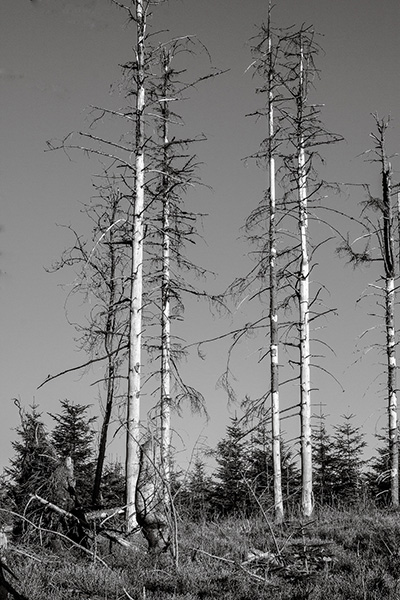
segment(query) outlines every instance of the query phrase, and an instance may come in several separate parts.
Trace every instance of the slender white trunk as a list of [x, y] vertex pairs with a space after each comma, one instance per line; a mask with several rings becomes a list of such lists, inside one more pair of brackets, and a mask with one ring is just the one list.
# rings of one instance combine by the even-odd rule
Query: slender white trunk
[[397, 269], [399, 272], [400, 258], [400, 192], [398, 192], [397, 195], [397, 214], [398, 234], [398, 245], [399, 255], [397, 258], [398, 262], [397, 263]]
[[299, 291], [300, 297], [300, 387], [301, 419], [301, 454], [302, 476], [302, 511], [304, 516], [309, 517], [312, 512], [312, 456], [311, 433], [311, 405], [310, 382], [310, 348], [309, 325], [309, 263], [307, 243], [307, 229], [308, 225], [307, 210], [307, 193], [305, 167], [305, 155], [304, 148], [300, 147], [299, 159], [299, 218], [301, 249], [301, 257]]
[[388, 385], [388, 415], [389, 437], [390, 459], [391, 505], [396, 508], [399, 506], [399, 480], [398, 469], [399, 465], [398, 450], [397, 415], [396, 376], [397, 369], [395, 345], [395, 331], [394, 316], [395, 294], [395, 281], [394, 277], [386, 277], [386, 322]]
[[[272, 43], [270, 34], [269, 39], [269, 147], [268, 155], [269, 163], [269, 247], [270, 311], [269, 319], [270, 327], [270, 362], [272, 429], [272, 447], [275, 521], [280, 524], [283, 520], [284, 514], [282, 491], [281, 456], [280, 421], [279, 390], [278, 328], [277, 295], [278, 290], [276, 268], [276, 200], [275, 177], [275, 161], [273, 144], [274, 130], [274, 113], [272, 83]], [[270, 19], [270, 7], [269, 9], [269, 21]]]
[[399, 505], [399, 472], [397, 413], [397, 398], [396, 394], [397, 382], [396, 344], [395, 325], [395, 285], [396, 267], [393, 226], [393, 214], [391, 200], [391, 167], [386, 155], [385, 148], [384, 130], [383, 126], [380, 130], [380, 145], [382, 169], [382, 179], [384, 230], [383, 232], [384, 238], [385, 290], [385, 312], [387, 368], [388, 420], [390, 479], [391, 505], [397, 509]]
[[382, 253], [385, 271], [385, 315], [386, 337], [387, 375], [387, 398], [389, 450], [390, 485], [391, 504], [394, 508], [399, 508], [399, 466], [398, 443], [397, 412], [397, 398], [396, 394], [397, 384], [396, 344], [395, 323], [395, 278], [398, 271], [397, 262], [395, 256], [395, 249], [393, 225], [393, 213], [391, 195], [391, 166], [386, 154], [385, 145], [385, 131], [388, 123], [376, 120], [380, 137], [374, 137], [378, 142], [378, 149], [381, 163], [382, 191], [383, 238]]
[[128, 534], [136, 526], [135, 507], [135, 495], [139, 471], [140, 450], [139, 446], [140, 428], [141, 361], [142, 329], [142, 306], [143, 284], [142, 279], [143, 257], [144, 211], [144, 113], [145, 100], [144, 45], [146, 18], [143, 8], [143, 0], [136, 0], [137, 38], [137, 77], [135, 159], [135, 190], [132, 239], [130, 311], [128, 374], [126, 471], [126, 525]]
[[[302, 482], [302, 497], [301, 504], [303, 516], [308, 517], [312, 514], [313, 509], [312, 492], [312, 459], [311, 414], [310, 371], [310, 344], [309, 321], [309, 278], [310, 270], [308, 252], [307, 176], [307, 168], [303, 134], [301, 134], [298, 141], [298, 178], [299, 220], [301, 255], [299, 282], [299, 313], [300, 322], [299, 326], [300, 340], [300, 407], [301, 429], [301, 460]], [[303, 48], [300, 52], [300, 95], [304, 95], [303, 88]], [[304, 98], [299, 98], [301, 104]], [[299, 115], [300, 120], [303, 115]]]
[[[161, 459], [162, 471], [165, 487], [165, 499], [168, 503], [169, 492], [170, 472], [171, 413], [171, 344], [170, 321], [170, 307], [171, 303], [170, 290], [170, 249], [171, 245], [170, 232], [170, 206], [168, 168], [168, 127], [169, 111], [167, 99], [162, 105], [163, 125], [163, 146], [164, 150], [163, 167], [163, 206], [162, 225], [163, 247], [162, 288], [161, 340], [162, 344], [161, 359]], [[164, 58], [164, 99], [167, 98], [167, 85], [169, 66], [169, 58], [166, 54]]]
[[[163, 252], [163, 258], [164, 262], [163, 269], [162, 327], [162, 356], [161, 379], [161, 456], [162, 472], [166, 487], [166, 493], [168, 496], [168, 487], [170, 480], [170, 455], [171, 433], [171, 377], [170, 356], [171, 352], [170, 329], [170, 297], [169, 293], [170, 283], [170, 273], [169, 269], [170, 257], [170, 241], [168, 233], [164, 233]], [[169, 227], [169, 207], [164, 204], [164, 227]]]

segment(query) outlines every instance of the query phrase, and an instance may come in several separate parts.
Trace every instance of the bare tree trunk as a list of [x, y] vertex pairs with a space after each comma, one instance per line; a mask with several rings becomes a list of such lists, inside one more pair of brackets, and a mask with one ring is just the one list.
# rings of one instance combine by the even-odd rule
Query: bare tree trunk
[[391, 505], [396, 508], [399, 506], [399, 476], [398, 471], [399, 465], [398, 444], [397, 409], [397, 398], [396, 394], [397, 382], [397, 375], [395, 320], [395, 287], [396, 267], [394, 234], [393, 213], [391, 201], [391, 166], [386, 153], [385, 144], [385, 132], [388, 125], [388, 121], [378, 119], [377, 115], [374, 115], [378, 131], [377, 135], [371, 134], [376, 143], [376, 153], [381, 164], [382, 190], [382, 202], [377, 206], [381, 211], [383, 219], [383, 227], [379, 226], [378, 234], [385, 271], [385, 315], [387, 370], [387, 397], [389, 449], [390, 489]]
[[390, 456], [390, 476], [391, 502], [392, 506], [397, 508], [399, 505], [399, 480], [398, 469], [399, 465], [398, 452], [397, 404], [396, 387], [396, 374], [397, 368], [395, 346], [394, 308], [395, 300], [395, 284], [394, 277], [386, 278], [385, 296], [386, 298], [386, 327], [387, 349], [387, 364], [388, 410], [389, 446]]
[[398, 250], [399, 254], [398, 259], [398, 266], [400, 266], [400, 192], [398, 192], [397, 195], [397, 215], [398, 235]]
[[391, 201], [391, 168], [385, 152], [385, 139], [384, 134], [386, 126], [382, 120], [378, 125], [379, 137], [379, 148], [381, 153], [382, 175], [383, 209], [383, 218], [384, 222], [383, 233], [383, 242], [385, 273], [385, 312], [386, 334], [387, 374], [388, 416], [389, 449], [390, 457], [390, 486], [392, 507], [399, 507], [399, 477], [398, 470], [399, 466], [398, 445], [397, 410], [397, 398], [396, 394], [397, 382], [396, 341], [395, 336], [395, 274], [396, 276], [393, 225], [393, 219]]
[[[304, 135], [301, 131], [298, 142], [298, 183], [299, 217], [301, 256], [299, 279], [299, 304], [300, 322], [299, 326], [300, 360], [300, 402], [301, 434], [301, 459], [302, 481], [302, 498], [301, 503], [303, 516], [307, 517], [311, 516], [313, 510], [312, 493], [312, 463], [311, 408], [310, 379], [310, 345], [309, 322], [309, 277], [310, 271], [309, 267], [308, 246], [307, 183], [307, 170], [304, 139]], [[303, 48], [300, 47], [300, 88], [299, 92], [300, 98], [300, 112], [302, 102], [304, 101], [303, 82], [304, 65]], [[301, 123], [302, 115], [298, 114], [298, 122], [301, 130]]]
[[145, 141], [144, 130], [145, 84], [145, 43], [146, 17], [143, 0], [136, 0], [137, 43], [136, 48], [137, 83], [136, 98], [135, 175], [135, 191], [132, 238], [131, 279], [129, 338], [127, 420], [126, 479], [126, 525], [128, 534], [133, 529], [136, 523], [135, 512], [135, 494], [139, 471], [140, 449], [139, 445], [140, 427], [141, 362], [142, 330], [142, 306], [143, 284], [142, 279], [144, 231], [144, 168], [145, 164], [144, 145]]
[[[396, 292], [396, 279], [399, 267], [399, 256], [396, 255], [394, 210], [392, 206], [391, 191], [391, 167], [385, 148], [385, 133], [389, 123], [374, 113], [375, 122], [378, 132], [370, 134], [375, 142], [375, 155], [370, 162], [380, 162], [381, 172], [382, 198], [373, 196], [368, 190], [369, 198], [366, 203], [366, 207], [372, 210], [377, 216], [375, 223], [369, 216], [365, 216], [365, 205], [362, 212], [366, 219], [367, 238], [373, 236], [377, 239], [379, 250], [379, 257], [372, 256], [368, 246], [363, 253], [355, 252], [350, 245], [344, 246], [352, 261], [357, 264], [379, 260], [384, 266], [384, 285], [381, 289], [384, 297], [386, 341], [385, 345], [387, 376], [388, 449], [390, 483], [390, 500], [393, 507], [399, 508], [399, 451], [397, 413], [397, 371], [396, 348], [395, 312]], [[400, 193], [397, 197], [397, 243], [400, 249]]]
[[276, 200], [275, 177], [274, 136], [274, 101], [272, 87], [272, 44], [270, 26], [271, 3], [269, 3], [268, 24], [269, 38], [268, 42], [269, 58], [269, 96], [268, 100], [269, 126], [269, 146], [268, 150], [269, 168], [269, 269], [270, 291], [270, 312], [269, 316], [270, 334], [270, 374], [271, 396], [272, 428], [272, 447], [275, 521], [280, 524], [283, 520], [284, 514], [282, 491], [281, 456], [280, 417], [279, 392], [279, 370], [278, 347], [279, 342], [277, 300], [278, 287], [277, 283], [276, 262], [277, 251], [276, 246]]
[[299, 289], [300, 301], [300, 375], [301, 419], [301, 454], [302, 476], [302, 514], [307, 517], [312, 514], [312, 456], [311, 433], [311, 405], [310, 382], [310, 348], [309, 325], [309, 263], [307, 247], [307, 197], [305, 169], [305, 157], [304, 148], [301, 148], [299, 156], [299, 172], [301, 173], [299, 191], [299, 218], [301, 245], [301, 259]]
[[163, 481], [165, 492], [165, 501], [169, 502], [170, 464], [171, 420], [171, 343], [170, 320], [171, 291], [170, 286], [170, 252], [171, 248], [170, 229], [170, 208], [168, 166], [168, 126], [170, 113], [168, 103], [168, 79], [170, 59], [168, 51], [163, 54], [164, 83], [164, 98], [161, 109], [163, 120], [163, 179], [162, 184], [163, 188], [162, 241], [163, 252], [162, 273], [162, 286], [161, 343], [162, 347], [161, 356], [161, 462]]

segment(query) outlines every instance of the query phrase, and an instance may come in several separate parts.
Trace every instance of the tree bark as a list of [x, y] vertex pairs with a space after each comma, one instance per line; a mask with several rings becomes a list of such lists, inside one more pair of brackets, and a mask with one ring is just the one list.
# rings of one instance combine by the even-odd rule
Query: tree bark
[[270, 26], [270, 17], [271, 7], [269, 3], [268, 20], [268, 29], [269, 35], [268, 46], [269, 54], [268, 85], [269, 143], [268, 153], [269, 167], [269, 269], [270, 291], [270, 311], [269, 315], [270, 337], [270, 372], [272, 427], [272, 446], [274, 505], [275, 522], [279, 523], [283, 522], [284, 514], [282, 491], [280, 421], [279, 386], [279, 370], [278, 347], [279, 341], [277, 299], [278, 287], [277, 283], [276, 262], [277, 251], [276, 246], [276, 198], [275, 175], [274, 136], [274, 102], [272, 86], [273, 69], [272, 58], [272, 44]]
[[[309, 278], [308, 235], [307, 192], [307, 171], [304, 138], [302, 130], [302, 114], [298, 114], [298, 124], [300, 128], [300, 134], [298, 140], [298, 189], [300, 244], [301, 248], [300, 270], [299, 277], [299, 306], [300, 380], [301, 441], [302, 493], [301, 507], [303, 516], [307, 517], [311, 516], [313, 510], [312, 493], [312, 452], [311, 419], [310, 367], [309, 304]], [[300, 66], [299, 111], [303, 110], [301, 106], [305, 99], [303, 90], [304, 64], [303, 49], [301, 45], [300, 52]]]
[[399, 505], [399, 479], [398, 470], [399, 466], [398, 449], [397, 407], [396, 384], [396, 377], [397, 367], [395, 347], [395, 334], [394, 315], [395, 293], [395, 284], [394, 277], [386, 278], [386, 287], [385, 291], [386, 303], [386, 329], [387, 351], [387, 377], [388, 399], [388, 418], [389, 440], [390, 464], [390, 477], [391, 503], [396, 509]]
[[142, 445], [140, 455], [140, 468], [138, 481], [136, 491], [136, 507], [137, 521], [143, 532], [149, 547], [149, 552], [158, 554], [167, 550], [170, 544], [170, 531], [161, 478], [161, 474], [157, 467], [158, 463], [156, 450], [157, 446], [153, 444], [153, 440], [149, 439]]
[[162, 185], [163, 189], [162, 238], [163, 257], [162, 266], [162, 286], [161, 341], [162, 346], [161, 355], [161, 463], [165, 501], [169, 502], [170, 464], [171, 422], [171, 341], [170, 318], [171, 299], [170, 278], [170, 253], [171, 249], [170, 228], [170, 200], [169, 196], [168, 133], [169, 114], [168, 97], [168, 82], [170, 59], [169, 54], [167, 50], [163, 55], [163, 100], [161, 110], [163, 121], [163, 178]]
[[100, 436], [99, 450], [97, 459], [95, 477], [92, 495], [92, 502], [93, 506], [98, 506], [101, 501], [101, 482], [106, 452], [107, 445], [108, 431], [111, 418], [114, 394], [114, 365], [110, 356], [107, 371], [107, 392], [105, 409]]
[[[106, 451], [107, 445], [108, 431], [111, 418], [114, 396], [115, 386], [116, 362], [118, 359], [114, 352], [114, 345], [116, 321], [115, 309], [116, 289], [115, 277], [116, 275], [116, 261], [114, 239], [114, 228], [110, 227], [110, 234], [109, 255], [110, 263], [109, 292], [107, 307], [107, 316], [104, 343], [107, 359], [106, 382], [106, 400], [105, 409], [100, 436], [99, 450], [96, 467], [95, 479], [92, 494], [92, 503], [94, 507], [100, 505], [101, 487], [101, 482]], [[111, 198], [112, 203], [111, 226], [115, 222], [118, 204], [117, 198]]]
[[131, 280], [129, 334], [127, 421], [126, 476], [126, 526], [128, 534], [136, 526], [135, 510], [135, 494], [139, 471], [140, 404], [141, 384], [142, 315], [143, 275], [144, 212], [144, 181], [145, 158], [144, 146], [145, 142], [144, 125], [145, 91], [145, 43], [146, 17], [143, 0], [136, 0], [137, 43], [136, 48], [137, 74], [136, 107], [135, 164], [135, 192], [133, 213], [131, 271], [130, 275]]
[[385, 152], [385, 140], [384, 136], [385, 126], [382, 121], [378, 126], [380, 137], [380, 146], [382, 170], [383, 216], [383, 243], [385, 274], [385, 314], [386, 336], [387, 372], [388, 416], [390, 479], [391, 504], [394, 508], [399, 508], [399, 476], [398, 471], [399, 465], [398, 444], [397, 409], [397, 398], [396, 394], [397, 382], [396, 342], [395, 329], [395, 283], [396, 267], [394, 245], [393, 218], [391, 200], [391, 168]]

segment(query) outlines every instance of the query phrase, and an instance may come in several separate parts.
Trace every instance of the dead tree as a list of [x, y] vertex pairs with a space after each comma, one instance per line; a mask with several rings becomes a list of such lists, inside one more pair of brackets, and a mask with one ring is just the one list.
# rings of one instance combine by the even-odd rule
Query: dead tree
[[[100, 504], [101, 479], [103, 470], [109, 429], [115, 397], [118, 392], [122, 365], [126, 358], [128, 317], [127, 312], [127, 284], [126, 269], [128, 258], [125, 245], [123, 241], [126, 237], [126, 212], [122, 195], [118, 188], [117, 182], [104, 173], [98, 177], [102, 183], [96, 183], [96, 193], [89, 203], [83, 205], [82, 211], [92, 223], [92, 231], [89, 239], [85, 239], [72, 227], [66, 228], [73, 234], [74, 242], [53, 265], [49, 271], [53, 272], [67, 269], [74, 270], [74, 284], [68, 295], [66, 306], [68, 320], [72, 322], [76, 330], [78, 347], [93, 357], [104, 356], [105, 368], [104, 379], [98, 383], [103, 384], [105, 389], [105, 402], [103, 419], [101, 428], [94, 484], [92, 494], [92, 502], [95, 507]], [[74, 300], [77, 295], [90, 303], [91, 309], [87, 318], [83, 321], [73, 318]]]
[[[107, 239], [111, 248], [115, 243], [124, 246], [126, 262], [124, 290], [129, 289], [123, 309], [128, 315], [121, 348], [115, 345], [102, 356], [82, 365], [87, 366], [98, 360], [109, 359], [119, 352], [126, 367], [126, 482], [127, 532], [132, 531], [135, 521], [135, 491], [139, 465], [139, 448], [141, 434], [140, 409], [143, 363], [146, 363], [146, 380], [152, 380], [152, 355], [161, 356], [161, 369], [158, 362], [156, 375], [161, 375], [161, 401], [156, 404], [161, 411], [161, 424], [163, 443], [163, 466], [168, 481], [171, 408], [188, 398], [194, 408], [204, 406], [201, 394], [185, 383], [179, 372], [178, 360], [184, 353], [181, 343], [173, 338], [168, 329], [172, 319], [181, 319], [183, 308], [182, 295], [188, 294], [219, 301], [194, 285], [183, 274], [188, 272], [203, 276], [207, 271], [192, 264], [185, 254], [185, 244], [194, 242], [199, 237], [195, 223], [202, 215], [184, 209], [182, 198], [188, 187], [198, 184], [196, 156], [186, 151], [192, 142], [203, 140], [203, 136], [193, 139], [171, 135], [169, 131], [172, 126], [181, 126], [183, 122], [170, 107], [170, 103], [183, 98], [186, 92], [199, 82], [214, 76], [216, 71], [189, 83], [178, 79], [186, 71], [171, 69], [171, 60], [178, 54], [193, 54], [195, 42], [186, 37], [152, 46], [147, 28], [150, 11], [154, 4], [149, 0], [123, 2], [112, 1], [125, 12], [136, 27], [135, 59], [123, 65], [128, 106], [117, 110], [93, 107], [93, 127], [98, 125], [106, 115], [114, 118], [123, 129], [120, 139], [110, 140], [94, 134], [92, 130], [78, 133], [78, 142], [71, 135], [50, 148], [79, 149], [90, 155], [107, 159], [106, 172], [115, 183], [125, 207], [123, 234], [116, 228], [116, 240]], [[161, 61], [163, 66], [161, 77], [154, 75]], [[111, 382], [116, 376], [108, 368], [107, 380]], [[171, 389], [175, 385], [173, 402]], [[157, 326], [157, 335], [151, 335]]]
[[[264, 314], [257, 320], [236, 331], [230, 353], [244, 335], [267, 329], [269, 334], [269, 347], [260, 349], [261, 359], [270, 355], [271, 384], [269, 392], [257, 399], [246, 399], [244, 407], [249, 417], [259, 413], [264, 420], [272, 418], [276, 448], [279, 416], [277, 393], [285, 383], [299, 379], [300, 435], [300, 449], [302, 469], [302, 512], [307, 518], [312, 512], [311, 381], [312, 354], [310, 327], [310, 321], [332, 310], [318, 309], [319, 298], [323, 285], [310, 291], [310, 277], [314, 247], [309, 231], [310, 219], [323, 222], [315, 213], [320, 207], [320, 193], [324, 186], [317, 173], [315, 163], [319, 156], [320, 145], [338, 142], [342, 137], [328, 132], [319, 119], [320, 108], [310, 102], [309, 95], [317, 72], [313, 60], [319, 49], [312, 27], [303, 27], [298, 31], [286, 30], [275, 32], [271, 42], [271, 24], [261, 30], [255, 50], [255, 66], [257, 75], [261, 75], [263, 83], [257, 91], [267, 95], [266, 106], [254, 112], [256, 117], [267, 119], [268, 135], [252, 158], [269, 170], [269, 186], [265, 197], [246, 221], [246, 233], [255, 247], [256, 266], [246, 277], [238, 279], [231, 288], [236, 292], [251, 289], [250, 299], [257, 298], [269, 305], [269, 315]], [[280, 383], [277, 378], [278, 368], [286, 366], [281, 357], [278, 364], [277, 342], [287, 351], [287, 364], [296, 368], [297, 375], [283, 379]], [[271, 394], [271, 415], [265, 410], [265, 400]], [[298, 349], [298, 357], [291, 359], [292, 348]], [[287, 317], [282, 323], [278, 322], [279, 312]], [[229, 375], [229, 357], [225, 377], [225, 383]], [[260, 288], [256, 292], [251, 288], [258, 284]], [[279, 174], [279, 181], [275, 181], [275, 172]], [[330, 240], [330, 233], [322, 243]]]
[[[279, 374], [279, 317], [278, 313], [279, 299], [278, 251], [277, 245], [276, 155], [279, 144], [275, 119], [275, 103], [280, 104], [280, 82], [277, 76], [277, 64], [280, 54], [280, 38], [278, 32], [273, 31], [271, 24], [271, 2], [269, 2], [267, 25], [262, 25], [252, 50], [254, 61], [255, 74], [263, 82], [257, 91], [266, 95], [266, 106], [256, 111], [256, 117], [265, 119], [268, 133], [259, 150], [254, 156], [260, 166], [268, 168], [268, 188], [265, 201], [254, 210], [246, 222], [246, 231], [251, 237], [252, 243], [256, 242], [260, 249], [258, 256], [259, 264], [257, 276], [264, 287], [264, 281], [267, 277], [269, 299], [269, 348], [270, 386], [272, 452], [273, 464], [274, 513], [276, 523], [282, 522], [284, 517], [284, 509], [282, 491], [280, 413]], [[255, 235], [256, 227], [262, 230], [257, 240]], [[263, 235], [264, 223], [266, 231]]]
[[[315, 161], [320, 158], [319, 147], [343, 140], [342, 136], [328, 132], [320, 119], [320, 106], [311, 103], [309, 98], [315, 78], [318, 74], [314, 61], [320, 50], [312, 27], [302, 27], [299, 31], [288, 35], [284, 52], [286, 59], [282, 81], [286, 91], [288, 103], [280, 109], [287, 142], [287, 151], [282, 154], [284, 173], [282, 184], [286, 189], [284, 198], [287, 214], [293, 214], [297, 211], [298, 232], [295, 236], [299, 243], [289, 252], [290, 258], [289, 267], [286, 272], [287, 279], [293, 290], [293, 297], [298, 307], [297, 338], [297, 345], [299, 352], [300, 414], [300, 443], [302, 486], [302, 497], [301, 504], [303, 516], [309, 517], [313, 510], [312, 479], [311, 385], [311, 370], [313, 354], [311, 344], [310, 322], [333, 309], [318, 312], [317, 305], [321, 288], [312, 293], [310, 289], [310, 275], [313, 265], [312, 259], [314, 249], [309, 229], [309, 223], [311, 218], [324, 224], [324, 220], [315, 214], [320, 206], [320, 195], [326, 186], [318, 176]], [[330, 233], [322, 243], [332, 238]]]
[[186, 97], [187, 91], [201, 82], [217, 76], [220, 71], [212, 71], [194, 81], [186, 81], [187, 68], [182, 65], [183, 58], [195, 56], [203, 48], [195, 38], [183, 37], [163, 44], [159, 57], [160, 75], [149, 91], [149, 100], [152, 104], [157, 128], [157, 135], [148, 150], [148, 172], [155, 175], [152, 183], [148, 185], [148, 230], [145, 248], [145, 261], [151, 266], [146, 266], [146, 286], [154, 291], [147, 297], [154, 308], [152, 313], [160, 317], [153, 321], [158, 330], [145, 344], [146, 350], [157, 359], [160, 384], [159, 388], [160, 400], [156, 408], [159, 430], [161, 469], [163, 473], [166, 503], [169, 498], [172, 423], [171, 415], [183, 402], [188, 403], [193, 411], [203, 411], [204, 399], [200, 392], [186, 383], [180, 372], [180, 359], [186, 354], [181, 339], [174, 335], [174, 324], [183, 318], [186, 297], [190, 296], [207, 300], [213, 305], [222, 306], [222, 300], [199, 288], [194, 279], [206, 279], [207, 271], [189, 258], [186, 251], [189, 244], [195, 244], [200, 238], [198, 222], [203, 215], [186, 208], [185, 196], [190, 189], [202, 185], [198, 172], [198, 162], [192, 146], [205, 140], [204, 135], [185, 138], [180, 133], [184, 124], [177, 107]]
[[[338, 249], [339, 254], [346, 256], [354, 266], [358, 266], [374, 262], [378, 262], [383, 265], [383, 273], [377, 283], [371, 283], [369, 287], [373, 289], [373, 293], [383, 298], [386, 344], [382, 344], [386, 357], [386, 384], [388, 427], [388, 441], [390, 492], [390, 499], [393, 507], [399, 507], [399, 457], [397, 407], [397, 360], [396, 356], [397, 336], [395, 325], [396, 280], [399, 272], [396, 247], [396, 231], [399, 227], [400, 220], [395, 197], [391, 190], [392, 186], [392, 170], [389, 158], [386, 151], [386, 133], [390, 120], [379, 119], [377, 114], [373, 114], [377, 132], [370, 135], [374, 141], [374, 148], [367, 151], [369, 156], [373, 153], [374, 157], [367, 160], [379, 163], [381, 172], [381, 196], [375, 198], [371, 193], [368, 185], [364, 186], [368, 197], [362, 204], [361, 220], [364, 228], [363, 234], [351, 243], [347, 238]], [[378, 242], [378, 252], [372, 250], [374, 240]], [[365, 244], [361, 250], [357, 249], [361, 242]]]

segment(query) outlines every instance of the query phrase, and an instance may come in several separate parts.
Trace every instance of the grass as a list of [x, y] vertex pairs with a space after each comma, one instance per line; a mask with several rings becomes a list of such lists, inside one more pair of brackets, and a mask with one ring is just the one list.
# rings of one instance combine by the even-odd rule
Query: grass
[[273, 526], [274, 536], [264, 518], [243, 519], [233, 518], [206, 523], [196, 523], [185, 521], [179, 523], [179, 560], [177, 566], [168, 554], [157, 557], [148, 556], [144, 542], [138, 538], [136, 550], [128, 550], [115, 546], [110, 550], [108, 544], [100, 542], [96, 551], [107, 566], [80, 554], [78, 550], [65, 548], [61, 553], [53, 553], [40, 546], [10, 546], [7, 556], [7, 564], [19, 578], [10, 582], [31, 600], [130, 600], [300, 600], [304, 599], [317, 600], [400, 600], [400, 525], [399, 512], [363, 508], [344, 510], [322, 510], [316, 513], [313, 521], [302, 525], [300, 520], [294, 517], [281, 526]]

